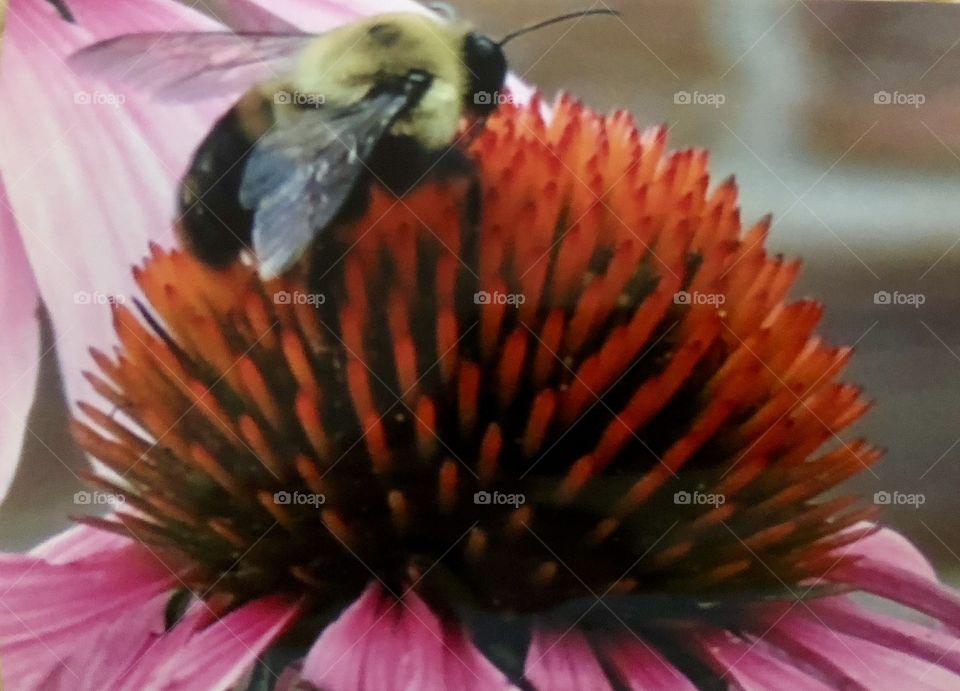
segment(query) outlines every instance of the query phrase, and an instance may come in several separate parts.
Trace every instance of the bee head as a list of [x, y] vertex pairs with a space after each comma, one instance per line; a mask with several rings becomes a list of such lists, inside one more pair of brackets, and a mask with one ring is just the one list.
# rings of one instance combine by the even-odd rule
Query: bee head
[[488, 115], [497, 108], [496, 94], [503, 86], [507, 71], [507, 61], [500, 44], [487, 37], [475, 32], [471, 32], [466, 35], [464, 43], [464, 60], [469, 72], [470, 84], [466, 94], [466, 109], [480, 117]]
[[470, 87], [466, 94], [465, 109], [479, 117], [485, 117], [497, 108], [500, 101], [496, 93], [501, 89], [506, 78], [507, 62], [503, 49], [504, 45], [518, 37], [557, 23], [597, 15], [619, 16], [619, 12], [607, 8], [601, 9], [590, 9], [559, 15], [512, 32], [499, 41], [495, 41], [487, 37], [472, 31], [466, 34], [463, 47], [464, 61], [470, 73]]

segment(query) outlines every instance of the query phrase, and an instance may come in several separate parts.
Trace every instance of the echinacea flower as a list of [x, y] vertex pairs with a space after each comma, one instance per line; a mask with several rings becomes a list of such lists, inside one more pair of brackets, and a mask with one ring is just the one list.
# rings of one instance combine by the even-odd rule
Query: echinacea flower
[[[604, 117], [564, 96], [545, 118], [540, 102], [504, 105], [469, 146], [483, 187], [482, 221], [476, 228], [464, 224], [464, 188], [456, 181], [426, 184], [400, 201], [376, 189], [365, 217], [325, 238], [309, 273], [264, 282], [244, 264], [215, 273], [161, 240], [131, 272], [138, 299], [102, 308], [115, 329], [114, 348], [95, 348], [73, 429], [96, 463], [87, 477], [98, 490], [126, 499], [110, 516], [93, 517], [28, 554], [0, 557], [0, 663], [5, 683], [16, 689], [223, 689], [254, 678], [282, 688], [413, 689], [956, 688], [960, 677], [960, 601], [905, 539], [877, 525], [855, 496], [820, 497], [879, 458], [877, 449], [837, 436], [868, 409], [857, 388], [836, 380], [851, 354], [816, 337], [820, 305], [786, 298], [799, 265], [765, 254], [768, 219], [743, 228], [732, 179], [711, 188], [704, 151], [667, 152], [664, 130], [639, 131], [624, 112]], [[926, 624], [874, 612], [852, 596], [860, 591], [928, 615]], [[121, 206], [151, 219], [156, 190], [143, 189]], [[67, 354], [63, 368], [90, 366]]]

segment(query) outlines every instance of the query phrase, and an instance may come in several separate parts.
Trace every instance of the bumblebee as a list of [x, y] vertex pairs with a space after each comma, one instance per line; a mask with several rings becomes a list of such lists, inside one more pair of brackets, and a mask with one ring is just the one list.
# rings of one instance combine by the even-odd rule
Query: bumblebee
[[363, 214], [372, 184], [379, 184], [400, 198], [425, 180], [460, 175], [473, 177], [471, 162], [456, 144], [463, 120], [481, 122], [499, 106], [494, 95], [503, 88], [508, 68], [502, 45], [516, 36], [553, 23], [590, 14], [615, 14], [606, 9], [559, 16], [513, 33], [498, 42], [475, 31], [465, 23], [428, 14], [400, 13], [378, 15], [318, 34], [166, 33], [124, 35], [89, 46], [72, 57], [74, 67], [107, 79], [123, 79], [165, 100], [180, 102], [245, 92], [203, 138], [179, 187], [179, 228], [185, 247], [211, 267], [225, 267], [246, 250], [252, 251], [261, 277], [268, 278], [287, 272], [325, 230]]

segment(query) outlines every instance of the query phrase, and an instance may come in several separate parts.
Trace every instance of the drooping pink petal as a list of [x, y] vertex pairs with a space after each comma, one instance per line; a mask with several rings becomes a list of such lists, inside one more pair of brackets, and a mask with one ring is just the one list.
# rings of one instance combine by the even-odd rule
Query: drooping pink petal
[[133, 541], [81, 525], [52, 538], [26, 555], [0, 555], [0, 651], [5, 679], [12, 688], [41, 688], [52, 691], [90, 691], [156, 688], [171, 691], [201, 691], [230, 688], [299, 613], [299, 603], [277, 597], [260, 598], [216, 620], [207, 606], [199, 602], [169, 633], [164, 630], [165, 610], [171, 591], [182, 584], [152, 551]]
[[[869, 558], [874, 564], [885, 564], [908, 570], [921, 577], [930, 580], [937, 580], [936, 571], [923, 554], [907, 538], [895, 531], [887, 528], [882, 528], [857, 541], [842, 548], [836, 553], [839, 554]], [[848, 529], [852, 532], [875, 527], [872, 523], [861, 522]]]
[[[831, 686], [849, 691], [865, 691], [869, 688], [859, 682], [849, 668], [846, 656], [834, 654], [836, 649], [841, 645], [834, 637], [832, 648], [813, 645], [803, 636], [797, 635], [791, 628], [788, 621], [783, 621], [781, 612], [768, 619], [761, 620], [765, 623], [756, 633], [762, 641], [776, 646], [798, 666], [804, 666], [817, 670], [818, 674]], [[825, 628], [821, 633], [828, 638], [832, 638], [832, 633]]]
[[772, 689], [789, 689], [793, 691], [826, 691], [831, 688], [823, 681], [806, 673], [796, 665], [774, 655], [762, 641], [744, 639], [726, 631], [706, 630], [692, 636], [692, 641], [698, 646], [701, 659], [720, 677], [728, 680], [744, 691], [768, 691]]
[[266, 597], [250, 602], [211, 623], [211, 615], [201, 604], [174, 627], [171, 632], [160, 639], [139, 659], [131, 670], [109, 687], [118, 691], [138, 691], [142, 689], [155, 688], [167, 691], [220, 691], [233, 687], [247, 672], [262, 654], [284, 631], [299, 613], [300, 604], [280, 597]]
[[960, 676], [930, 662], [912, 656], [910, 651], [878, 644], [842, 633], [827, 624], [815, 614], [799, 606], [774, 622], [772, 632], [761, 631], [765, 640], [784, 649], [796, 663], [807, 662], [826, 672], [826, 667], [818, 664], [817, 659], [825, 660], [843, 671], [846, 680], [832, 679], [834, 687], [872, 689], [880, 688], [953, 689], [960, 687]]
[[116, 679], [137, 664], [164, 633], [163, 613], [167, 600], [167, 594], [161, 594], [137, 605], [133, 606], [121, 616], [117, 616], [98, 629], [89, 633], [90, 644], [78, 646], [64, 661], [64, 670], [60, 672], [61, 679], [59, 685], [40, 686], [51, 691], [80, 691], [116, 688]]
[[847, 598], [824, 598], [809, 605], [822, 624], [833, 630], [913, 655], [960, 674], [960, 648], [955, 637], [917, 623], [871, 612], [859, 606]]
[[0, 341], [0, 500], [5, 496], [15, 474], [26, 431], [27, 418], [34, 399], [40, 352], [38, 320], [39, 295], [32, 270], [27, 260], [17, 226], [12, 214], [2, 178], [0, 178], [0, 322], [4, 328], [4, 336]]
[[630, 633], [624, 632], [613, 639], [604, 641], [601, 650], [604, 658], [625, 687], [637, 691], [695, 691], [696, 687], [652, 646]]
[[96, 529], [86, 525], [76, 525], [53, 536], [31, 550], [29, 555], [39, 557], [51, 564], [66, 564], [83, 560], [103, 552], [117, 552], [130, 544], [130, 539], [105, 531]]
[[[131, 626], [125, 632], [129, 646], [135, 650], [161, 625], [165, 598], [161, 595], [171, 587], [174, 576], [142, 546], [128, 541], [127, 546], [116, 551], [105, 551], [68, 563], [55, 564], [34, 555], [0, 555], [0, 657], [3, 661], [4, 682], [11, 688], [38, 688], [39, 680], [63, 678], [64, 688], [84, 688], [77, 683], [89, 661], [97, 659], [99, 639], [115, 626]], [[117, 623], [129, 616], [137, 619]]]
[[576, 629], [572, 629], [566, 632], [546, 629], [541, 629], [534, 633], [527, 656], [525, 667], [525, 676], [539, 689], [549, 689], [553, 691], [576, 691], [580, 689], [591, 689], [591, 691], [612, 691], [612, 687], [591, 646], [585, 635]]
[[894, 531], [886, 529], [844, 547], [836, 554], [857, 557], [856, 561], [845, 561], [839, 564], [825, 576], [829, 579], [883, 597], [911, 608], [947, 623], [955, 629], [960, 629], [960, 594], [940, 582], [930, 564], [911, 543]]
[[82, 46], [108, 36], [131, 31], [215, 28], [215, 22], [166, 0], [75, 1], [70, 4], [79, 24], [65, 23], [48, 2], [13, 0], [8, 8], [0, 71], [0, 130], [0, 165], [12, 209], [41, 294], [51, 314], [68, 396], [84, 398], [89, 391], [80, 370], [89, 364], [88, 346], [107, 346], [115, 341], [107, 302], [114, 296], [129, 301], [135, 290], [128, 267], [146, 252], [148, 239], [170, 244], [176, 179], [182, 174], [191, 152], [219, 111], [228, 103], [209, 103], [199, 107], [170, 107], [140, 100], [74, 74], [63, 64], [67, 56]]
[[462, 630], [443, 623], [418, 596], [409, 592], [400, 602], [384, 593], [378, 585], [372, 585], [325, 630], [312, 647], [303, 664], [302, 678], [319, 687], [348, 691], [376, 688], [382, 691], [463, 689], [463, 691], [512, 688], [506, 678], [477, 649]]

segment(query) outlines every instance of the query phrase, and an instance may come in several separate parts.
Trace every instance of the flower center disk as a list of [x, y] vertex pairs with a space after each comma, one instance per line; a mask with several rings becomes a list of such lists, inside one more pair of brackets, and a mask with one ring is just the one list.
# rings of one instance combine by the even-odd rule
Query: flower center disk
[[623, 112], [605, 118], [563, 98], [546, 124], [538, 104], [502, 107], [471, 147], [484, 191], [480, 226], [470, 225], [461, 181], [428, 183], [400, 201], [376, 191], [365, 218], [322, 239], [302, 276], [263, 282], [245, 265], [214, 273], [183, 252], [156, 249], [135, 275], [150, 305], [114, 306], [119, 346], [114, 356], [93, 352], [99, 371], [87, 377], [115, 410], [80, 404], [89, 420], [73, 424], [78, 440], [103, 465], [89, 480], [128, 499], [116, 515], [81, 520], [140, 539], [161, 554], [199, 592], [239, 602], [267, 593], [303, 594], [321, 603], [353, 597], [374, 577], [399, 594], [411, 586], [435, 604], [515, 612], [544, 610], [578, 598], [614, 593], [720, 596], [746, 591], [779, 594], [833, 566], [830, 550], [861, 535], [848, 529], [870, 513], [847, 496], [817, 504], [815, 497], [878, 459], [879, 453], [860, 440], [817, 451], [868, 409], [857, 388], [834, 381], [850, 354], [812, 336], [822, 310], [815, 302], [784, 302], [799, 265], [765, 255], [766, 219], [742, 232], [733, 181], [709, 189], [705, 152], [664, 153], [664, 131], [639, 132]]

